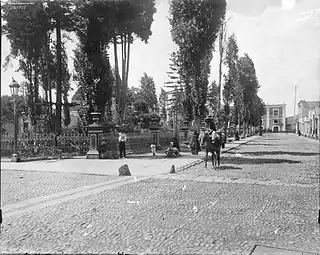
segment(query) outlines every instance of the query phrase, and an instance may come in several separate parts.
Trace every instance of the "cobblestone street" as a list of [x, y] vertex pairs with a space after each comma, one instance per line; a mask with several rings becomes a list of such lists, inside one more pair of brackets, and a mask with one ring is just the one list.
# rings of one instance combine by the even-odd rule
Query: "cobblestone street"
[[[251, 254], [255, 246], [264, 246], [297, 251], [295, 254], [313, 254], [320, 253], [320, 227], [317, 221], [319, 202], [319, 142], [292, 134], [267, 134], [261, 137], [221, 155], [222, 165], [213, 171], [210, 161], [206, 170], [203, 163], [174, 174], [159, 175], [143, 178], [116, 186], [114, 178], [106, 176], [69, 176], [59, 173], [61, 179], [42, 172], [30, 177], [23, 177], [37, 187], [39, 192], [30, 193], [30, 184], [14, 183], [20, 174], [14, 173], [15, 178], [5, 174], [4, 190], [2, 206], [41, 195], [48, 195], [86, 185], [111, 182], [110, 188], [81, 197], [65, 199], [37, 210], [35, 206], [27, 212], [6, 217], [5, 213], [1, 233], [1, 250], [5, 253], [29, 252], [46, 253], [113, 253], [122, 252], [130, 254], [144, 253], [151, 254]], [[28, 198], [22, 194], [18, 201], [13, 194], [25, 186], [25, 194], [32, 194]], [[57, 188], [62, 181], [69, 183], [63, 188]], [[268, 254], [260, 252], [264, 248], [258, 248], [254, 254]], [[45, 186], [52, 191], [45, 191]], [[47, 178], [53, 180], [48, 183]]]

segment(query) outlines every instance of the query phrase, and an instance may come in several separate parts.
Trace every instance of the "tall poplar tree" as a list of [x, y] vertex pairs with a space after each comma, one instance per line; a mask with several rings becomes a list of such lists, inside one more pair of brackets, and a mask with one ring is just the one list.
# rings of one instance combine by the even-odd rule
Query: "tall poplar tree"
[[173, 41], [178, 45], [182, 63], [185, 73], [189, 75], [186, 90], [191, 91], [188, 95], [193, 111], [192, 113], [198, 130], [200, 128], [201, 118], [205, 113], [205, 107], [208, 85], [208, 78], [210, 71], [210, 63], [212, 59], [212, 54], [214, 44], [223, 18], [225, 14], [226, 4], [226, 0], [210, 0], [206, 1], [196, 0], [172, 0], [170, 4], [170, 17], [171, 33]]

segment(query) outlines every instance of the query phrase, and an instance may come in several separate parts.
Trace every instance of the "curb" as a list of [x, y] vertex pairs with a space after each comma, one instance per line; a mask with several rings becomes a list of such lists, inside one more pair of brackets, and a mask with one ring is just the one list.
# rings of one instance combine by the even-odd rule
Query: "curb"
[[[181, 172], [186, 170], [187, 169], [202, 163], [205, 161], [205, 158], [201, 158], [203, 159], [200, 159], [194, 162], [187, 164], [176, 169], [176, 172]], [[226, 149], [223, 151], [221, 151], [221, 154], [228, 152], [233, 149], [245, 144], [247, 144], [247, 143], [255, 140], [261, 137], [259, 136], [257, 136], [244, 142], [236, 145], [228, 149]]]

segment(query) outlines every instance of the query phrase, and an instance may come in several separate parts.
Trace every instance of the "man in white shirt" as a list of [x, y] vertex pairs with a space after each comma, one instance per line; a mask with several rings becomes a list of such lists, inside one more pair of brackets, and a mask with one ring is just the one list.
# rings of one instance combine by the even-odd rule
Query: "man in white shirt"
[[203, 140], [205, 136], [205, 130], [203, 127], [200, 132], [199, 138], [200, 146], [200, 148], [203, 144]]
[[127, 139], [125, 134], [124, 132], [120, 132], [119, 135], [119, 144], [120, 158], [126, 158], [126, 152], [125, 143]]

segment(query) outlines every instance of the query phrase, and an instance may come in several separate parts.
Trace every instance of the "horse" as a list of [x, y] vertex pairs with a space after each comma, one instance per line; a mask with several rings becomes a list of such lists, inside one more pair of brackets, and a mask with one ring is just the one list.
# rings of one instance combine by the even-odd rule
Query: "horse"
[[208, 153], [210, 152], [212, 154], [211, 159], [212, 157], [212, 164], [214, 168], [220, 165], [220, 154], [222, 143], [222, 138], [221, 134], [218, 133], [218, 136], [212, 141], [211, 133], [205, 133], [203, 140], [203, 145], [205, 149], [206, 154], [205, 161], [205, 168], [207, 168]]

